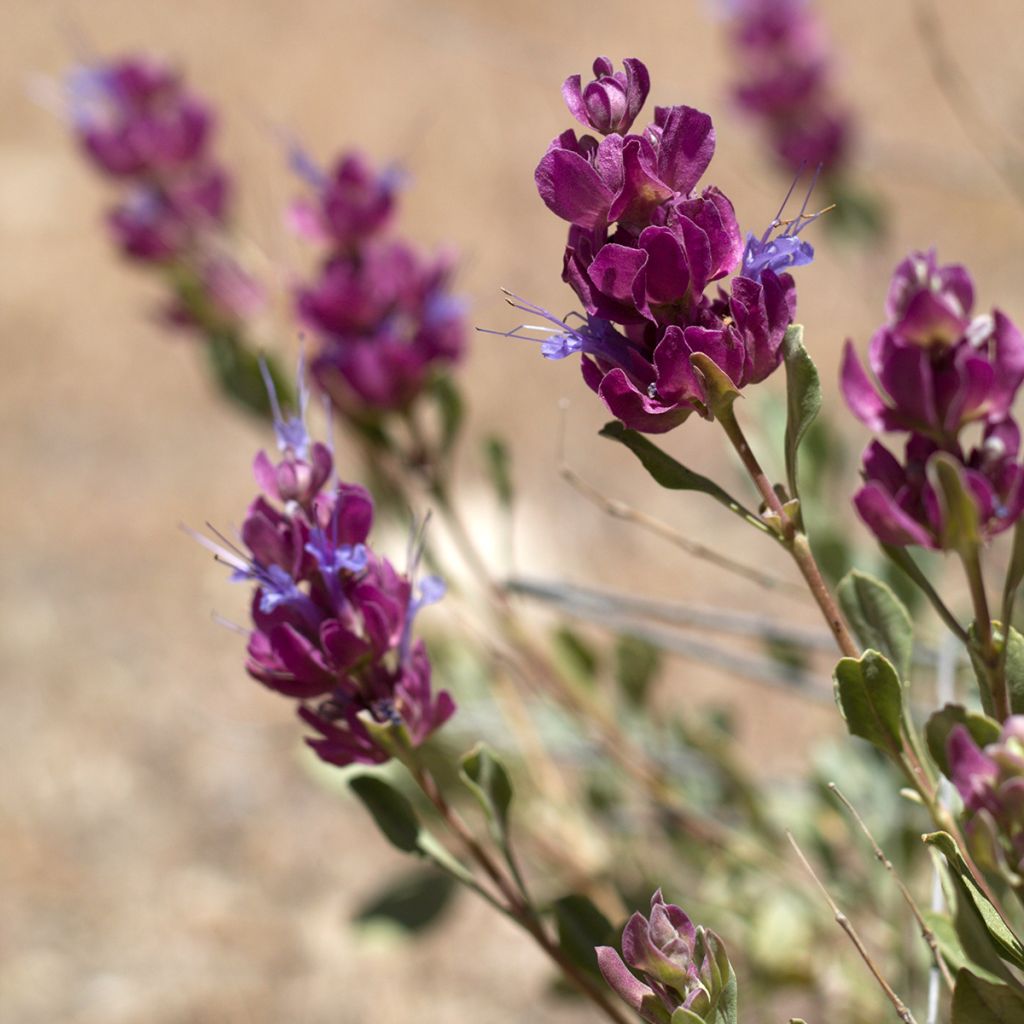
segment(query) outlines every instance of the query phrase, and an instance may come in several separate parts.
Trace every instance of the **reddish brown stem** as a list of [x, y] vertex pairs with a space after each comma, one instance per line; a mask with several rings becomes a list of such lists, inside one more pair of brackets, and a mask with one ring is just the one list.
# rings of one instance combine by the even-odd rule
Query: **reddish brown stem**
[[415, 766], [410, 769], [414, 779], [438, 812], [448, 829], [463, 847], [466, 853], [484, 872], [505, 900], [508, 913], [522, 928], [528, 932], [538, 945], [578, 990], [600, 1008], [613, 1024], [632, 1024], [631, 1018], [618, 1007], [602, 989], [575, 964], [569, 960], [561, 948], [547, 933], [537, 913], [502, 867], [478, 840], [455, 809], [449, 804], [433, 776], [423, 767]]

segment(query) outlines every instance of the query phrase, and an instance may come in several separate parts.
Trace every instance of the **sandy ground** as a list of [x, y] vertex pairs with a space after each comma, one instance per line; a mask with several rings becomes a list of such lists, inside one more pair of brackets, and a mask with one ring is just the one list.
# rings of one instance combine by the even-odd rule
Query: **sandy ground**
[[[83, 39], [102, 54], [147, 48], [177, 60], [223, 111], [223, 151], [244, 171], [242, 224], [253, 258], [284, 279], [299, 265], [276, 212], [290, 190], [270, 125], [288, 125], [320, 158], [356, 142], [380, 160], [401, 159], [412, 173], [402, 225], [424, 244], [450, 242], [465, 254], [460, 282], [478, 324], [512, 326], [496, 289], [503, 284], [556, 310], [568, 304], [558, 273], [563, 229], [534, 195], [531, 169], [550, 138], [568, 124], [557, 86], [599, 53], [642, 56], [650, 66], [658, 102], [691, 102], [719, 118], [719, 153], [712, 176], [733, 198], [744, 224], [765, 224], [785, 190], [745, 126], [725, 113], [725, 62], [705, 4], [572, 2], [345, 2], [96, 0], [87, 4], [2, 0], [0, 46], [0, 414], [4, 499], [0, 508], [0, 750], [0, 1020], [11, 1023], [361, 1022], [574, 1021], [586, 1014], [545, 1000], [546, 966], [504, 925], [467, 900], [426, 945], [397, 947], [354, 935], [346, 919], [396, 858], [368, 829], [359, 809], [310, 780], [297, 755], [297, 732], [282, 703], [259, 691], [241, 673], [239, 639], [211, 624], [210, 609], [240, 616], [239, 596], [175, 526], [236, 519], [251, 492], [249, 460], [264, 437], [213, 398], [187, 343], [169, 341], [145, 315], [149, 285], [112, 258], [98, 224], [107, 191], [78, 160], [59, 122], [29, 99], [34, 77], [60, 74]], [[930, 244], [973, 267], [982, 301], [1023, 317], [1024, 215], [936, 93], [905, 4], [822, 4], [842, 48], [843, 87], [864, 120], [864, 180], [890, 203], [892, 236], [872, 251], [821, 246], [819, 262], [801, 274], [801, 314], [835, 408], [837, 351], [846, 333], [864, 340], [878, 319], [888, 272], [907, 247]], [[508, 434], [521, 472], [520, 569], [533, 574], [760, 611], [780, 607], [589, 508], [557, 479], [554, 445], [560, 396], [570, 396], [569, 458], [591, 480], [696, 534], [713, 532], [733, 554], [787, 572], [754, 536], [723, 536], [715, 507], [654, 492], [625, 455], [592, 436], [605, 417], [570, 367], [543, 363], [533, 349], [481, 336], [465, 373], [476, 427]], [[747, 751], [777, 771], [798, 771], [814, 734], [836, 726], [834, 713], [768, 694], [756, 685], [679, 662], [665, 685], [680, 701], [733, 703]], [[945, 4], [957, 50], [994, 122], [1019, 137], [1024, 89], [1018, 67], [1024, 16], [1016, 0], [983, 0], [974, 22]], [[670, 443], [693, 466], [731, 478], [736, 472], [706, 424], [694, 424]], [[470, 465], [462, 493], [486, 531], [486, 515]]]

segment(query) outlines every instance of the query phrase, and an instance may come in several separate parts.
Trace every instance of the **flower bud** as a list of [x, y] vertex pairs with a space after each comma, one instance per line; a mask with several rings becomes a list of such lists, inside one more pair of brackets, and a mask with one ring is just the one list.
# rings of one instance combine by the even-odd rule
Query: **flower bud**
[[646, 66], [636, 58], [626, 58], [623, 62], [625, 72], [613, 72], [613, 64], [608, 57], [599, 57], [594, 61], [593, 68], [595, 79], [582, 88], [580, 75], [569, 76], [562, 88], [562, 93], [569, 110], [580, 123], [602, 135], [627, 133], [645, 101], [650, 87], [649, 76]]
[[693, 924], [680, 907], [666, 903], [659, 889], [652, 898], [649, 918], [637, 912], [628, 922], [622, 936], [622, 956], [609, 946], [596, 949], [599, 967], [606, 981], [616, 994], [650, 1024], [668, 1024], [677, 1010], [684, 1008], [703, 1020], [713, 1020], [718, 1007], [735, 999], [735, 977], [722, 942], [714, 933]]
[[1014, 886], [1024, 884], [1024, 715], [1012, 715], [1004, 724], [998, 740], [981, 750], [965, 726], [955, 725], [947, 740], [947, 755], [950, 777], [964, 802], [965, 835], [972, 852], [988, 869], [1001, 871]]

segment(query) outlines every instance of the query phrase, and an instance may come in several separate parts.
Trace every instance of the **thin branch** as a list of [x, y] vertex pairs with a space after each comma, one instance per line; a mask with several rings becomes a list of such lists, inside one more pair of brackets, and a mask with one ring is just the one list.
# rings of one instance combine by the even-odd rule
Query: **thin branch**
[[[788, 666], [773, 659], [748, 655], [710, 642], [699, 637], [693, 637], [642, 622], [635, 622], [592, 607], [584, 610], [571, 604], [561, 604], [563, 611], [584, 618], [588, 621], [617, 633], [627, 633], [645, 641], [662, 650], [756, 681], [779, 687], [788, 692], [831, 705], [833, 701], [831, 693], [816, 684], [817, 677], [796, 666]], [[538, 597], [538, 593], [521, 581], [510, 584], [510, 592], [528, 593]]]
[[903, 898], [920, 928], [922, 937], [930, 948], [935, 966], [942, 972], [942, 976], [949, 990], [952, 991], [954, 983], [950, 970], [940, 952], [935, 934], [925, 919], [908, 888], [895, 869], [892, 863], [882, 850], [862, 817], [854, 806], [834, 782], [830, 782], [827, 787], [847, 809], [870, 843], [876, 858], [893, 878]]
[[597, 1006], [613, 1024], [631, 1024], [632, 1019], [612, 1000], [606, 990], [571, 961], [558, 943], [549, 936], [539, 916], [533, 907], [524, 886], [520, 886], [518, 879], [511, 878], [480, 843], [458, 813], [448, 802], [434, 778], [428, 771], [414, 764], [410, 769], [412, 776], [438, 812], [451, 833], [457, 838], [464, 850], [482, 869], [505, 899], [510, 916], [526, 931], [580, 992]]
[[[553, 604], [579, 617], [589, 618], [595, 615], [628, 619], [643, 619], [679, 627], [693, 627], [703, 631], [751, 638], [762, 642], [791, 645], [807, 652], [833, 653], [836, 643], [831, 634], [821, 629], [792, 626], [765, 615], [727, 610], [716, 607], [642, 597], [606, 590], [527, 577], [513, 577], [505, 583], [510, 593], [522, 595]], [[916, 643], [914, 650], [914, 665], [932, 668], [938, 664], [938, 653], [933, 647]], [[622, 631], [630, 628], [628, 622], [623, 622]]]
[[867, 966], [889, 1001], [893, 1006], [897, 1015], [904, 1024], [917, 1024], [913, 1015], [881, 973], [853, 925], [836, 903], [829, 892], [816, 873], [791, 832], [787, 831], [787, 836], [797, 856], [806, 870], [818, 887], [832, 911], [837, 923], [846, 934]]
[[559, 474], [576, 492], [611, 517], [633, 524], [679, 548], [691, 556], [707, 562], [765, 589], [782, 592], [791, 597], [806, 600], [808, 596], [804, 587], [741, 563], [689, 538], [668, 524], [620, 500], [609, 497], [583, 478], [563, 461], [559, 467]]

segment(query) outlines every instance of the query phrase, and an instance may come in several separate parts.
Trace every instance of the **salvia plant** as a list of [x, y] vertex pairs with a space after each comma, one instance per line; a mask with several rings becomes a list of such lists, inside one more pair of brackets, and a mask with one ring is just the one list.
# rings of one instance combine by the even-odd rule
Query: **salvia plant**
[[[311, 248], [314, 268], [293, 286], [293, 310], [305, 336], [295, 381], [260, 354], [255, 317], [264, 288], [242, 264], [228, 226], [233, 179], [214, 154], [214, 112], [172, 69], [131, 56], [75, 72], [67, 85], [75, 140], [117, 194], [106, 221], [118, 249], [167, 283], [166, 321], [210, 348], [221, 387], [267, 419], [275, 444], [252, 462], [257, 491], [237, 532], [193, 532], [250, 595], [244, 670], [291, 704], [314, 757], [339, 769], [385, 838], [420, 864], [412, 889], [386, 890], [364, 912], [424, 926], [456, 890], [467, 889], [517, 925], [600, 1020], [687, 1024], [777, 1020], [796, 1004], [815, 1021], [1024, 1022], [1024, 637], [1014, 628], [1015, 598], [1024, 574], [1024, 488], [1014, 401], [1024, 379], [1024, 336], [1002, 311], [978, 312], [970, 271], [922, 248], [895, 267], [888, 295], [875, 297], [879, 327], [868, 344], [848, 343], [840, 379], [848, 410], [873, 433], [853, 503], [906, 594], [918, 593], [944, 624], [939, 662], [971, 671], [961, 701], [931, 699], [937, 647], [915, 642], [915, 621], [893, 586], [857, 568], [832, 587], [815, 554], [798, 457], [815, 458], [820, 380], [796, 313], [799, 282], [811, 276], [819, 209], [806, 170], [827, 186], [844, 175], [851, 115], [832, 104], [827, 47], [803, 3], [743, 1], [732, 8], [734, 43], [745, 56], [736, 99], [764, 122], [779, 161], [797, 181], [779, 210], [745, 220], [713, 179], [716, 130], [709, 114], [681, 104], [643, 112], [653, 85], [642, 60], [597, 58], [592, 73], [565, 79], [566, 129], [539, 153], [534, 182], [541, 201], [567, 228], [561, 270], [577, 308], [563, 318], [509, 292], [521, 325], [488, 333], [535, 340], [547, 361], [578, 361], [584, 382], [613, 418], [600, 433], [639, 461], [655, 485], [709, 501], [787, 555], [828, 629], [836, 704], [853, 739], [841, 755], [812, 767], [810, 785], [785, 791], [746, 767], [723, 725], [651, 700], [664, 634], [625, 626], [609, 647], [561, 622], [550, 637], [522, 617], [529, 585], [495, 572], [460, 506], [453, 461], [464, 419], [457, 369], [466, 344], [464, 304], [450, 293], [453, 255], [426, 256], [396, 231], [401, 176], [350, 150], [325, 167], [292, 146], [295, 198], [285, 217]], [[744, 496], [682, 465], [655, 441], [670, 430], [716, 430], [748, 477]], [[773, 479], [757, 449], [770, 434], [742, 421], [736, 398], [777, 374], [785, 378], [785, 426]], [[768, 623], [758, 630], [776, 656], [759, 664], [790, 680], [819, 671], [791, 634]], [[506, 445], [492, 437], [483, 450], [498, 502], [509, 513], [516, 495]], [[970, 598], [969, 616], [950, 598], [917, 549], [952, 555]], [[614, 625], [626, 602], [552, 587], [565, 610], [593, 601]], [[333, 421], [363, 458], [364, 487], [329, 440]], [[444, 618], [445, 576], [473, 626]], [[317, 440], [311, 389], [324, 401], [328, 422]], [[885, 810], [872, 833], [856, 805]], [[702, 557], [739, 572], [731, 560], [701, 547]], [[394, 905], [431, 907], [404, 920]], [[749, 569], [749, 586], [778, 585]]]

